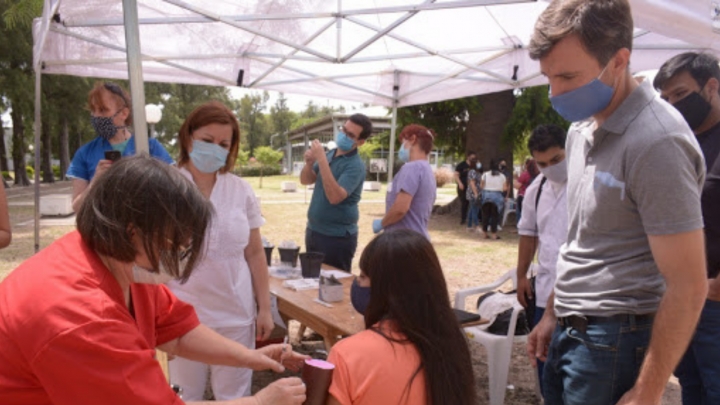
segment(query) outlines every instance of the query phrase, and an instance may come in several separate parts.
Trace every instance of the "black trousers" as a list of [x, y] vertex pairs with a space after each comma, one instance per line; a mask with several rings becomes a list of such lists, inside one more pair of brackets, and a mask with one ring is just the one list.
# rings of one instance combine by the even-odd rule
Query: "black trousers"
[[457, 195], [461, 202], [461, 214], [460, 223], [464, 225], [467, 221], [469, 202], [466, 197], [466, 191], [462, 190], [458, 187], [456, 187]]
[[482, 219], [483, 229], [486, 233], [490, 227], [492, 233], [496, 233], [499, 222], [499, 213], [496, 204], [492, 203], [486, 203], [482, 205]]
[[358, 233], [340, 237], [330, 236], [318, 233], [306, 228], [305, 243], [306, 241], [306, 251], [321, 252], [325, 254], [324, 263], [345, 271], [350, 272], [354, 255], [357, 247]]

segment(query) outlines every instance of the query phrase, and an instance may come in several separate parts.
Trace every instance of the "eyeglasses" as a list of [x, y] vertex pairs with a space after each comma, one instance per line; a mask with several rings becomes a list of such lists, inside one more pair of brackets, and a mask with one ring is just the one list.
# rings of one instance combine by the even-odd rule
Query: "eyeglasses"
[[[178, 261], [182, 261], [186, 259], [190, 254], [192, 251], [192, 242], [191, 242], [185, 247], [181, 247], [181, 249], [177, 250], [178, 260]], [[167, 242], [173, 245], [173, 241], [168, 238], [166, 238]]]
[[338, 128], [338, 131], [342, 132], [352, 139], [356, 141], [358, 137], [359, 136], [348, 131], [344, 125], [338, 125], [337, 130]]
[[125, 105], [125, 106], [129, 106], [129, 103], [122, 89], [117, 84], [110, 82], [104, 82], [104, 88], [114, 94], [120, 97], [123, 101]]

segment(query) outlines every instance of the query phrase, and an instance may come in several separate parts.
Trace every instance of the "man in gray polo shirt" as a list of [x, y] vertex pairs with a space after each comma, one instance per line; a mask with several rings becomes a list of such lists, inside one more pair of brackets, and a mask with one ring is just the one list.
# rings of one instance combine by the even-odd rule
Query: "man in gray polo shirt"
[[654, 92], [649, 82], [639, 83], [630, 75], [629, 66], [633, 35], [632, 16], [628, 0], [557, 0], [551, 3], [537, 21], [529, 49], [531, 57], [538, 60], [551, 86], [550, 99], [555, 109], [569, 121], [577, 122], [569, 129], [566, 150], [568, 165], [568, 238], [560, 251], [555, 289], [543, 318], [528, 338], [528, 355], [545, 361], [543, 384], [546, 404], [659, 404], [668, 379], [690, 340], [707, 292], [700, 198], [705, 169], [698, 143], [680, 114]]

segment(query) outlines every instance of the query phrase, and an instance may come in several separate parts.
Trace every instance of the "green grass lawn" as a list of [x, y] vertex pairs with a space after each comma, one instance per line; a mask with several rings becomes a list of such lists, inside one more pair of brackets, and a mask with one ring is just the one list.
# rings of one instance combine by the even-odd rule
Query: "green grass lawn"
[[[516, 258], [516, 236], [507, 232], [501, 233], [504, 239], [499, 241], [480, 240], [480, 235], [467, 233], [454, 216], [434, 216], [430, 223], [430, 234], [447, 276], [451, 292], [461, 288], [489, 282], [514, 265]], [[260, 199], [262, 212], [267, 221], [261, 230], [262, 234], [276, 244], [284, 240], [293, 240], [303, 247], [307, 211], [312, 192], [300, 184], [296, 176], [272, 176], [262, 178], [263, 188], [259, 187], [260, 178], [256, 177], [246, 178]], [[13, 243], [0, 252], [0, 280], [24, 260], [32, 255], [34, 250], [33, 227], [31, 223], [33, 216], [33, 208], [26, 206], [11, 206], [10, 210], [13, 227]], [[358, 272], [357, 265], [362, 250], [372, 237], [372, 220], [384, 216], [386, 184], [380, 192], [365, 191], [360, 205], [359, 238], [358, 249], [355, 259], [354, 272]], [[71, 226], [42, 226], [40, 248], [47, 246], [54, 240], [73, 229]], [[449, 202], [455, 195], [455, 186], [450, 184], [438, 190], [438, 203]], [[298, 192], [285, 193], [280, 190], [282, 181], [295, 181], [298, 185]]]

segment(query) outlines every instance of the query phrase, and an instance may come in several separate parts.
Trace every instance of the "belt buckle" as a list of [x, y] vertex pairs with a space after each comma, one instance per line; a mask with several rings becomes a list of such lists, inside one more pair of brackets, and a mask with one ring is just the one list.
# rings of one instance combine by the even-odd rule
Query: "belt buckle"
[[586, 333], [588, 324], [588, 320], [586, 317], [582, 316], [572, 316], [570, 319], [570, 325], [572, 328], [577, 330], [582, 333]]
[[579, 331], [582, 333], [586, 333], [587, 329], [588, 321], [586, 317], [577, 315], [572, 315], [565, 317], [557, 319], [562, 327], [570, 327]]

